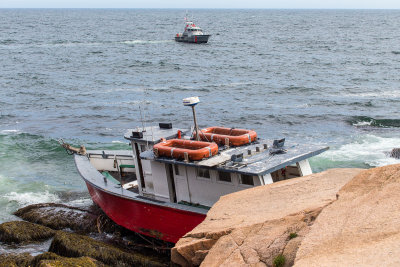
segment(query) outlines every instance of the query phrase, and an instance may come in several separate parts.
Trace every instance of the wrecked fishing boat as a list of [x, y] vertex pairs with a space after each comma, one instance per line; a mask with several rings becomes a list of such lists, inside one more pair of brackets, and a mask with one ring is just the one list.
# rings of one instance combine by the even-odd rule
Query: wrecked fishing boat
[[128, 130], [123, 137], [130, 142], [131, 150], [127, 151], [92, 150], [76, 149], [74, 155], [76, 167], [86, 184], [93, 201], [116, 223], [128, 229], [138, 233], [174, 243], [204, 220], [209, 209], [221, 196], [245, 189], [311, 174], [312, 172], [308, 159], [327, 150], [327, 146], [302, 144], [287, 142], [283, 139], [273, 140], [259, 138], [254, 130], [220, 127], [198, 128], [195, 116], [195, 106], [200, 100], [196, 97], [184, 99], [184, 105], [192, 107], [194, 118], [194, 129], [174, 128], [171, 123], [161, 123], [157, 126], [151, 126]]

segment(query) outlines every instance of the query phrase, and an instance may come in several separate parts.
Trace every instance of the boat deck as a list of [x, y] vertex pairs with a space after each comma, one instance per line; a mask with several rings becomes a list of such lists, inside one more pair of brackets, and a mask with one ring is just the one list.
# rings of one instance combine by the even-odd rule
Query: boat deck
[[111, 171], [104, 171], [100, 170], [104, 177], [113, 183], [115, 183], [117, 187], [118, 186], [124, 187], [126, 189], [132, 192], [139, 193], [138, 187], [137, 183], [133, 183], [138, 180], [136, 178], [136, 174], [132, 172], [131, 173], [121, 172], [121, 175], [119, 172]]
[[[112, 182], [108, 182], [104, 175], [95, 168], [93, 166], [87, 156], [77, 155], [79, 154], [74, 154], [75, 165], [76, 165], [78, 171], [86, 183], [88, 183], [93, 187], [98, 189], [108, 194], [142, 203], [146, 203], [151, 205], [162, 206], [168, 208], [177, 209], [181, 210], [195, 213], [200, 214], [206, 214], [208, 210], [204, 208], [200, 207], [191, 206], [175, 203], [161, 201], [139, 195], [139, 193], [129, 190], [125, 189], [119, 185]], [[106, 150], [102, 151], [99, 150], [95, 151], [86, 151], [90, 154], [96, 154], [101, 155], [104, 153], [106, 155], [112, 156], [116, 154], [119, 155], [132, 155], [132, 151], [110, 151]]]
[[[319, 154], [329, 149], [329, 147], [320, 145], [299, 144], [287, 142], [282, 148], [273, 148], [273, 140], [259, 140], [251, 144], [239, 147], [225, 148], [220, 145], [219, 154], [213, 157], [200, 161], [190, 162], [164, 157], [160, 157], [156, 158], [153, 151], [146, 151], [141, 153], [140, 156], [143, 159], [154, 160], [160, 162], [172, 164], [179, 164], [188, 166], [210, 168], [220, 171], [232, 172], [250, 175], [264, 175], [270, 173], [314, 156]], [[242, 160], [235, 160], [235, 158], [242, 158]]]

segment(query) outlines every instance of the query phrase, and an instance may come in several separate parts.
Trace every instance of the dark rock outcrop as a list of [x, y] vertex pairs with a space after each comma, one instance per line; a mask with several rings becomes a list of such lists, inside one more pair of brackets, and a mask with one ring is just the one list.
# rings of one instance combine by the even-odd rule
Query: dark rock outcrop
[[49, 251], [65, 257], [80, 257], [85, 256], [93, 258], [108, 265], [117, 266], [167, 266], [162, 261], [154, 257], [145, 255], [135, 252], [128, 252], [105, 243], [97, 241], [89, 237], [76, 234], [59, 231], [55, 236], [50, 246]]
[[400, 148], [393, 148], [391, 152], [390, 153], [390, 157], [397, 158], [395, 159], [400, 159]]
[[21, 208], [14, 213], [17, 216], [27, 221], [43, 225], [51, 228], [57, 230], [67, 229], [68, 228], [75, 231], [88, 232], [97, 232], [97, 221], [98, 215], [92, 213], [87, 210], [79, 208], [67, 206], [67, 205], [51, 203], [45, 203], [41, 204], [36, 204]]
[[22, 243], [39, 241], [47, 239], [53, 237], [55, 233], [55, 231], [47, 227], [40, 225], [28, 222], [22, 221], [13, 221], [11, 222], [7, 222], [0, 225], [0, 241], [7, 243]]
[[[19, 255], [7, 254], [3, 260], [7, 266], [101, 266], [105, 265], [118, 266], [165, 266], [169, 264], [169, 246], [150, 238], [143, 239], [130, 231], [114, 223], [95, 205], [85, 208], [73, 207], [60, 204], [44, 203], [32, 205], [20, 209], [14, 214], [27, 221], [6, 222], [0, 225], [0, 241], [9, 244], [23, 244], [43, 241], [54, 236], [48, 252], [35, 257], [32, 261], [24, 254]], [[98, 240], [82, 235], [81, 234], [89, 234]]]
[[92, 206], [86, 209], [53, 203], [43, 203], [39, 204], [35, 204], [24, 207], [16, 211], [14, 214], [24, 220], [46, 226], [56, 230], [70, 229], [70, 230], [81, 233], [102, 232], [114, 233], [115, 232], [124, 232], [125, 229], [116, 224], [111, 220], [96, 206]]
[[19, 254], [4, 254], [0, 255], [0, 267], [13, 267], [28, 266], [30, 265], [32, 260], [33, 260], [33, 256], [32, 256], [28, 253], [23, 253]]
[[75, 267], [79, 266], [86, 267], [98, 267], [107, 266], [89, 257], [81, 257], [79, 258], [62, 258], [51, 260], [44, 260], [40, 261], [38, 265], [34, 266], [37, 267]]
[[106, 265], [92, 258], [88, 257], [69, 258], [60, 256], [54, 253], [48, 252], [41, 254], [34, 257], [28, 253], [16, 254], [6, 254], [0, 255], [0, 267], [74, 267], [78, 266], [91, 267], [105, 267]]
[[63, 257], [51, 252], [47, 252], [32, 258], [34, 259], [30, 262], [30, 266], [35, 267], [74, 267], [78, 266], [91, 267], [102, 267], [106, 266], [101, 262], [89, 257], [83, 257], [73, 258]]

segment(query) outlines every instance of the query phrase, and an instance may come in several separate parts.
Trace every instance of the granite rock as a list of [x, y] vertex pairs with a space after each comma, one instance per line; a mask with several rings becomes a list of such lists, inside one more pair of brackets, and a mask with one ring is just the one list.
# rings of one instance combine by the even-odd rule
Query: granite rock
[[[198, 226], [179, 240], [171, 252], [171, 262], [184, 266], [272, 266], [277, 255], [284, 255], [286, 267], [293, 264], [297, 250], [302, 240], [307, 234], [311, 226], [323, 208], [329, 205], [337, 199], [337, 191], [362, 170], [358, 169], [332, 169], [324, 172], [245, 190], [224, 196], [214, 205], [207, 215], [206, 219]], [[290, 233], [296, 233], [296, 237], [292, 239]]]
[[300, 246], [295, 261], [295, 266], [400, 266], [400, 216], [400, 165], [392, 165], [363, 171], [343, 187], [338, 194], [338, 200], [324, 209], [318, 217]]

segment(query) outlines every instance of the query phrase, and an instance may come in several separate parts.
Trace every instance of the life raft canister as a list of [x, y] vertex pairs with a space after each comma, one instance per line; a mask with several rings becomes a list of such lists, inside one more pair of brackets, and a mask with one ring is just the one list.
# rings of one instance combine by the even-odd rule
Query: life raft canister
[[156, 156], [161, 156], [178, 159], [185, 159], [185, 153], [187, 153], [189, 160], [193, 161], [197, 161], [216, 155], [218, 152], [218, 145], [215, 143], [206, 142], [180, 139], [171, 139], [159, 143], [153, 146], [153, 151]]
[[[211, 127], [200, 130], [199, 135], [201, 140], [210, 142], [214, 142], [221, 145], [238, 146], [249, 144], [257, 139], [257, 133], [253, 130], [240, 129], [221, 127]], [[226, 144], [226, 140], [229, 140], [229, 144]]]

